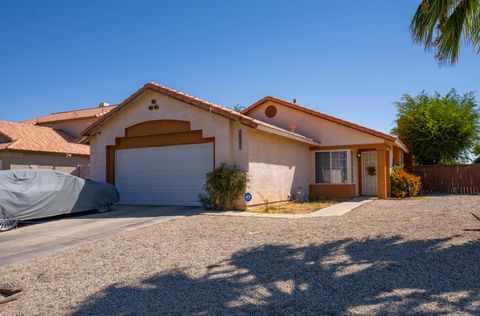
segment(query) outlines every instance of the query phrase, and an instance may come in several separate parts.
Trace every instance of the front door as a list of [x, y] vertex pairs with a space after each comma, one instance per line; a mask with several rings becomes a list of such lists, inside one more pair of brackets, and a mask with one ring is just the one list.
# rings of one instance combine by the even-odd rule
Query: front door
[[377, 196], [377, 155], [376, 151], [366, 151], [361, 153], [362, 182], [362, 195], [369, 196]]

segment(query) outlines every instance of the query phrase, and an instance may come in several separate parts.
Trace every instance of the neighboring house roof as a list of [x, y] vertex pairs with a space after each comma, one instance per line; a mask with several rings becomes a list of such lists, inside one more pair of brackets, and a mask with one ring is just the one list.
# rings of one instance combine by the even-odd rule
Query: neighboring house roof
[[61, 121], [79, 119], [83, 118], [100, 117], [109, 112], [116, 106], [112, 105], [110, 106], [104, 106], [92, 108], [88, 108], [69, 111], [59, 112], [45, 115], [29, 120], [21, 122], [23, 123], [40, 124], [45, 123]]
[[70, 135], [63, 131], [54, 129], [49, 127], [37, 126], [29, 124], [0, 121], [0, 138], [4, 139], [4, 141], [0, 143], [0, 150], [10, 150], [34, 152], [71, 154], [80, 155], [89, 155], [89, 146], [74, 143], [74, 138]]
[[246, 115], [251, 111], [262, 104], [268, 101], [271, 101], [279, 104], [314, 116], [345, 126], [368, 134], [391, 141], [395, 142], [398, 138], [395, 136], [388, 134], [366, 127], [357, 124], [320, 112], [298, 105], [295, 103], [290, 102], [270, 96], [266, 96], [241, 112]]
[[151, 90], [184, 102], [193, 106], [241, 123], [247, 126], [263, 130], [275, 134], [290, 138], [310, 144], [319, 145], [319, 142], [316, 141], [299, 134], [291, 132], [264, 122], [252, 118], [235, 111], [207, 101], [198, 98], [153, 82], [145, 84], [145, 85], [109, 112], [104, 115], [82, 132], [80, 142], [86, 142], [92, 132], [93, 131], [101, 126], [117, 113], [121, 112], [131, 101], [147, 90]]

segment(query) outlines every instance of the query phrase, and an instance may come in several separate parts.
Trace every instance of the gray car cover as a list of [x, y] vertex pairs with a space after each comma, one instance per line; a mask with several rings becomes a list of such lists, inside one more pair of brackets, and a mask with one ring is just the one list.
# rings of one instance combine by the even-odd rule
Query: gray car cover
[[109, 184], [94, 181], [86, 180], [61, 172], [53, 170], [30, 169], [22, 170], [12, 170], [0, 171], [0, 219], [12, 219], [23, 220], [53, 216], [61, 214], [97, 209], [110, 203], [118, 203], [119, 199], [119, 194], [115, 187]]

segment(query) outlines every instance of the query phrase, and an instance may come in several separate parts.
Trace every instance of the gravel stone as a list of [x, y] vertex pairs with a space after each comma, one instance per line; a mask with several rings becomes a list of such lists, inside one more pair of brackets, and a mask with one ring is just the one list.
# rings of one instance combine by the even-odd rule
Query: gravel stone
[[1, 282], [20, 284], [24, 291], [21, 299], [0, 305], [0, 315], [154, 315], [163, 314], [192, 315], [246, 314], [314, 315], [431, 314], [480, 315], [480, 221], [471, 214], [480, 215], [480, 196], [429, 196], [408, 200], [378, 200], [364, 205], [340, 217], [300, 219], [279, 219], [219, 216], [192, 216], [115, 235], [42, 258], [6, 267], [0, 269]]

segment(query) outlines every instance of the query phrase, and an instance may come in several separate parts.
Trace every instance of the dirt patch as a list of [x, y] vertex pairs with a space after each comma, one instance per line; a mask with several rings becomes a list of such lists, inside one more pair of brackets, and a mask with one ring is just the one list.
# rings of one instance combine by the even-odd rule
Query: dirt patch
[[249, 212], [261, 213], [280, 214], [304, 214], [314, 212], [333, 205], [343, 202], [343, 200], [323, 200], [319, 201], [302, 203], [290, 202], [256, 206], [255, 207], [247, 208]]

